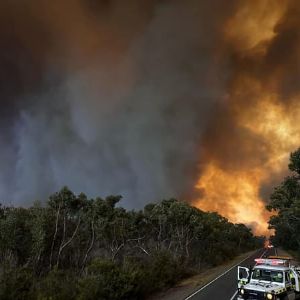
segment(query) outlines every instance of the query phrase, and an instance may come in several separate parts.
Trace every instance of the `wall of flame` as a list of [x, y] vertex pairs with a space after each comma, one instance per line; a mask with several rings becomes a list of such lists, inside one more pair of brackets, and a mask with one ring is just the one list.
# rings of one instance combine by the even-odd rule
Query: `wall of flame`
[[[224, 29], [224, 42], [226, 46], [221, 50], [231, 55], [233, 71], [228, 89], [228, 93], [223, 100], [227, 110], [221, 109], [214, 119], [208, 132], [203, 150], [204, 154], [200, 165], [201, 175], [196, 185], [201, 196], [193, 203], [201, 209], [218, 212], [235, 222], [243, 222], [251, 225], [257, 234], [268, 234], [267, 221], [270, 215], [265, 209], [265, 203], [272, 188], [287, 171], [289, 153], [300, 147], [300, 101], [299, 72], [299, 34], [300, 30], [299, 21], [299, 2], [293, 1], [278, 0], [272, 1], [265, 0], [261, 1], [242, 1], [233, 16], [228, 20]], [[267, 185], [271, 186], [265, 194], [262, 189]]]

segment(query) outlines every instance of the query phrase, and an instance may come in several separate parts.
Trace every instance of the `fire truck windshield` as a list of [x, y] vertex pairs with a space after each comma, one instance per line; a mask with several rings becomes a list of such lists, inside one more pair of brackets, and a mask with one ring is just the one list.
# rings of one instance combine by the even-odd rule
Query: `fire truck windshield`
[[271, 270], [259, 269], [255, 269], [254, 271], [253, 269], [252, 279], [256, 280], [269, 281], [280, 283], [284, 282], [283, 281], [283, 272], [279, 271]]

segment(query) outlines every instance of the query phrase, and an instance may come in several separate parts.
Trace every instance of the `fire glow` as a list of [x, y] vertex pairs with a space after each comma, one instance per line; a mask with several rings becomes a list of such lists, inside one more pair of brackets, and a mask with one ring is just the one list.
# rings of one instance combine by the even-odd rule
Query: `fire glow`
[[197, 184], [196, 188], [203, 191], [203, 198], [196, 204], [200, 209], [217, 211], [226, 216], [231, 220], [235, 222], [244, 222], [255, 227], [257, 233], [267, 233], [267, 221], [270, 215], [265, 209], [265, 204], [260, 195], [260, 190], [262, 183], [270, 180], [270, 176], [276, 173], [280, 173], [287, 167], [289, 153], [297, 147], [300, 139], [300, 125], [297, 121], [297, 116], [300, 112], [299, 105], [292, 109], [290, 113], [286, 111], [276, 103], [267, 101], [268, 102], [262, 102], [242, 116], [240, 126], [247, 129], [264, 140], [267, 145], [269, 155], [263, 164], [252, 169], [246, 170], [238, 170], [227, 172], [212, 162], [207, 165]]
[[[282, 99], [280, 93], [280, 83], [286, 71], [279, 68], [270, 75], [262, 76], [264, 63], [267, 59], [268, 51], [277, 35], [276, 27], [285, 14], [287, 1], [276, 1], [266, 10], [271, 1], [255, 1], [245, 3], [237, 12], [235, 16], [229, 21], [225, 31], [227, 42], [231, 44], [240, 61], [251, 61], [250, 65], [245, 64], [245, 68], [237, 67], [233, 77], [227, 102], [230, 109], [230, 114], [233, 118], [237, 128], [251, 137], [253, 141], [249, 142], [246, 137], [243, 143], [243, 149], [236, 148], [231, 150], [239, 156], [239, 151], [244, 151], [243, 158], [252, 162], [236, 167], [237, 159], [234, 167], [223, 166], [221, 161], [208, 154], [208, 163], [203, 162], [201, 175], [196, 185], [196, 189], [200, 190], [201, 196], [194, 204], [203, 210], [216, 211], [235, 222], [248, 224], [253, 227], [256, 234], [268, 234], [268, 227], [267, 222], [271, 214], [264, 209], [266, 200], [261, 195], [261, 189], [266, 182], [272, 182], [273, 178], [280, 177], [287, 168], [289, 153], [299, 147], [300, 135], [300, 124], [299, 120], [300, 110], [300, 95], [287, 96], [287, 99]], [[256, 141], [257, 160], [250, 157], [254, 141]], [[227, 138], [231, 138], [230, 133], [227, 133]]]

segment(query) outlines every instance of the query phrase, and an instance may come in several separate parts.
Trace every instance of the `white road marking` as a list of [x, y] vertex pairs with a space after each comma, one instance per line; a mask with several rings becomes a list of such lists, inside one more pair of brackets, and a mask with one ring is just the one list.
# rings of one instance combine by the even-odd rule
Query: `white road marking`
[[233, 300], [236, 296], [238, 292], [237, 290], [232, 297], [231, 296], [230, 300]]
[[[233, 300], [236, 296], [238, 292], [238, 289], [230, 299], [231, 300]], [[269, 250], [267, 249], [262, 253], [263, 254], [259, 257], [262, 258], [264, 254]], [[256, 262], [255, 267], [257, 264]]]
[[[217, 277], [216, 278], [205, 285], [186, 298], [184, 299], [187, 300], [191, 298], [204, 289], [210, 285], [221, 277], [228, 273], [230, 271], [234, 268], [236, 267], [246, 260], [251, 256], [254, 254], [252, 254], [250, 255], [235, 265], [233, 266], [229, 269]], [[263, 255], [265, 253], [264, 251]]]

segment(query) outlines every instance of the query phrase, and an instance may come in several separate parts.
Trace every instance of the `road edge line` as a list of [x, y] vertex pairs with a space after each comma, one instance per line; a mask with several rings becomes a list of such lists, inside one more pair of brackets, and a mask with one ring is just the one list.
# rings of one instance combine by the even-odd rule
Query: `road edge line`
[[[253, 253], [251, 254], [241, 261], [233, 266], [229, 269], [225, 271], [225, 272], [221, 274], [217, 277], [208, 283], [203, 286], [199, 289], [184, 299], [185, 300], [187, 300], [191, 298], [198, 293], [207, 287], [220, 278], [225, 275], [234, 268], [236, 267], [243, 262], [253, 255], [255, 253]], [[261, 249], [257, 250], [258, 251]]]
[[233, 300], [236, 296], [238, 292], [238, 289], [230, 299], [231, 300]]

